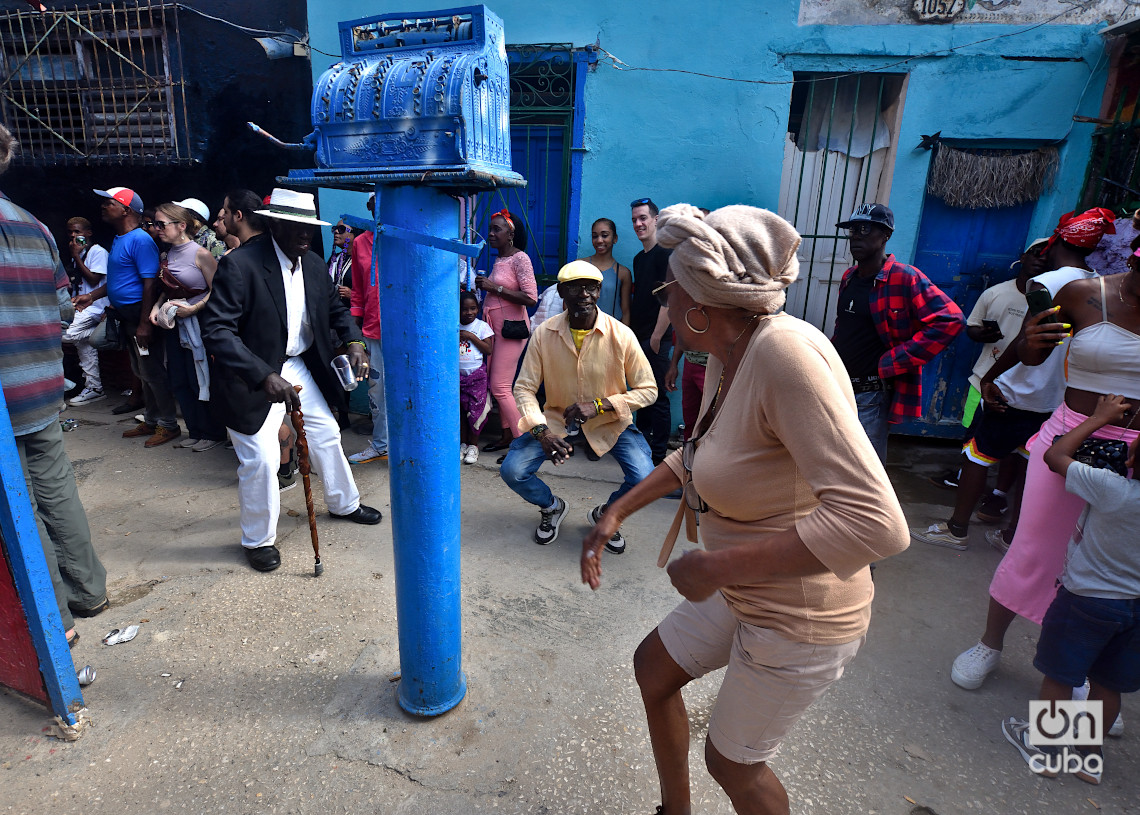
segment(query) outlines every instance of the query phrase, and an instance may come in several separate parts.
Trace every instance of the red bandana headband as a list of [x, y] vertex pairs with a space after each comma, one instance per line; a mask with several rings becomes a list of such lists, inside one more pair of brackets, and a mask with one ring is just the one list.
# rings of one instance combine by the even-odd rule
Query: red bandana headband
[[1079, 215], [1071, 212], [1061, 216], [1057, 225], [1045, 248], [1046, 252], [1057, 239], [1082, 248], [1095, 248], [1104, 234], [1115, 234], [1114, 213], [1106, 208], [1093, 208]]
[[513, 230], [514, 228], [513, 221], [510, 214], [508, 210], [504, 208], [504, 209], [500, 211], [493, 214], [492, 217], [498, 216], [504, 218]]

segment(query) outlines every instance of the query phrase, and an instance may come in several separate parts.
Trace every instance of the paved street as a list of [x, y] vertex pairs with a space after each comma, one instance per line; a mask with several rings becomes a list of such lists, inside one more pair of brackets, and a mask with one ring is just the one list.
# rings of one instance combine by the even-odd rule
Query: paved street
[[[431, 721], [409, 717], [395, 703], [398, 658], [390, 523], [369, 527], [319, 520], [325, 576], [314, 579], [302, 488], [285, 493], [280, 528], [284, 565], [271, 575], [252, 572], [239, 548], [235, 462], [232, 451], [144, 450], [139, 440], [123, 440], [109, 400], [65, 413], [81, 426], [66, 438], [98, 548], [107, 566], [113, 609], [94, 620], [78, 620], [77, 666], [94, 665], [99, 677], [84, 693], [94, 725], [74, 744], [47, 739], [45, 710], [11, 693], [0, 692], [0, 813], [147, 813], [167, 811], [246, 813], [651, 813], [658, 802], [651, 752], [630, 663], [634, 646], [678, 600], [654, 560], [677, 505], [664, 500], [627, 522], [628, 553], [604, 559], [604, 586], [595, 595], [578, 584], [577, 558], [589, 508], [604, 501], [619, 473], [612, 461], [571, 461], [549, 483], [572, 506], [558, 541], [546, 548], [530, 543], [538, 516], [499, 481], [492, 453], [462, 472], [464, 655], [469, 694], [455, 710]], [[868, 643], [840, 683], [802, 721], [773, 763], [799, 813], [1027, 813], [1140, 812], [1140, 701], [1125, 698], [1126, 734], [1108, 743], [1103, 785], [1036, 778], [999, 733], [1003, 716], [1024, 716], [1040, 680], [1031, 663], [1038, 628], [1019, 619], [1011, 630], [1001, 669], [979, 692], [961, 691], [948, 680], [950, 661], [980, 634], [989, 578], [1000, 557], [975, 525], [967, 553], [918, 545], [879, 566], [877, 596]], [[944, 518], [953, 495], [924, 480], [954, 460], [950, 446], [895, 440], [890, 470], [912, 526]], [[697, 813], [731, 813], [731, 806], [702, 768], [703, 733], [717, 685], [716, 676], [694, 683], [686, 693], [694, 735], [691, 759]], [[387, 464], [356, 468], [364, 500], [389, 514]], [[112, 648], [99, 643], [108, 629], [140, 623], [138, 639]], [[367, 440], [349, 431], [344, 446], [353, 453]]]

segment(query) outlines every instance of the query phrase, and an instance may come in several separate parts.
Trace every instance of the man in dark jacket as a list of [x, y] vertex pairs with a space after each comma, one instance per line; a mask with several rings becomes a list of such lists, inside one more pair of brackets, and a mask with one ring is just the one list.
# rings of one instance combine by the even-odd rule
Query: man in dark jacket
[[322, 259], [309, 249], [315, 225], [328, 225], [317, 219], [313, 195], [276, 188], [267, 209], [256, 213], [267, 218], [268, 230], [221, 258], [209, 302], [199, 317], [204, 344], [211, 359], [211, 405], [229, 430], [237, 454], [243, 546], [252, 568], [268, 572], [280, 566], [280, 555], [274, 544], [281, 501], [276, 477], [279, 455], [278, 431], [286, 412], [302, 409], [313, 469], [321, 475], [330, 516], [365, 524], [379, 523], [381, 512], [362, 504], [341, 445], [339, 427], [329, 408], [344, 401], [345, 394], [330, 365], [334, 356], [330, 330], [346, 345], [357, 380], [366, 376], [369, 363], [362, 336], [331, 282]]

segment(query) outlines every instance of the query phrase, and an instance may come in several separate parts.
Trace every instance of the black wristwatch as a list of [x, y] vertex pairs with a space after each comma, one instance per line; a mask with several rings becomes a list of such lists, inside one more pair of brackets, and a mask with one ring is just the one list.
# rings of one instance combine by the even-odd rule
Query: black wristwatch
[[529, 432], [535, 437], [533, 438], [539, 439], [543, 434], [547, 432], [549, 428], [547, 424], [540, 424], [531, 428]]

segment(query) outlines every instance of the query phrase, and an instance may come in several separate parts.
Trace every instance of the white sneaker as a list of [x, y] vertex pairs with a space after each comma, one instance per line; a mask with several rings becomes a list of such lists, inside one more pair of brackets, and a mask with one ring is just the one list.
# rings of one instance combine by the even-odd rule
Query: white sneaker
[[459, 458], [461, 463], [465, 462], [466, 457], [469, 446], [465, 443], [461, 443], [460, 448]]
[[478, 462], [479, 449], [476, 445], [470, 445], [467, 450], [462, 462], [469, 465]]
[[1124, 722], [1122, 714], [1118, 714], [1111, 728], [1107, 731], [1107, 735], [1116, 738], [1122, 737], [1124, 733]]
[[940, 546], [962, 551], [967, 550], [967, 537], [954, 535], [950, 530], [947, 523], [937, 523], [930, 525], [926, 531], [911, 530], [911, 537], [917, 541], [933, 545]]
[[81, 393], [69, 400], [69, 404], [74, 405], [81, 405], [101, 400], [105, 398], [104, 390], [98, 389], [85, 388]]
[[994, 548], [1003, 553], [1008, 552], [1009, 544], [1005, 539], [1004, 534], [1004, 530], [1000, 529], [986, 531], [985, 536], [986, 541]]
[[1071, 699], [1074, 701], [1085, 701], [1088, 699], [1091, 688], [1089, 680], [1087, 678], [1083, 685], [1078, 687], [1074, 687], [1072, 692]]
[[951, 679], [958, 686], [968, 690], [973, 690], [979, 688], [990, 673], [996, 670], [1000, 661], [1001, 651], [990, 648], [979, 641], [975, 646], [960, 654], [953, 662], [951, 674]]

